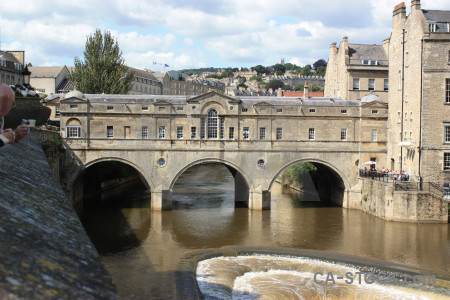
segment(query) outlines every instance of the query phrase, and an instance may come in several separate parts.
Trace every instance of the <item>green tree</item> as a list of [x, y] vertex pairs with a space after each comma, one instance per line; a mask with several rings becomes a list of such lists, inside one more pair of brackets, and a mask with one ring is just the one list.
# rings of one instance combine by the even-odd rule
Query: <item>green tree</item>
[[316, 73], [317, 76], [325, 76], [326, 70], [326, 66], [321, 66], [317, 68]]
[[300, 74], [306, 76], [310, 76], [311, 74], [311, 65], [306, 65], [306, 66], [302, 68], [302, 70]]
[[285, 85], [284, 84], [282, 81], [278, 80], [272, 80], [267, 83], [266, 88], [269, 89], [278, 90], [276, 89], [281, 88]]
[[285, 74], [286, 70], [286, 67], [284, 65], [280, 64], [276, 64], [273, 66], [272, 67], [276, 75], [280, 76]]
[[284, 85], [282, 88], [282, 90], [288, 91], [292, 91], [293, 90], [292, 86], [288, 85]]
[[304, 85], [300, 83], [298, 84], [296, 84], [294, 88], [295, 91], [303, 91], [304, 89]]
[[128, 72], [128, 67], [126, 66], [120, 49], [118, 43], [108, 30], [102, 34], [101, 30], [97, 29], [94, 34], [88, 37], [85, 45], [84, 60], [75, 56], [74, 63], [75, 67], [71, 74], [71, 78], [76, 88], [83, 93], [127, 94], [131, 88], [131, 84], [134, 79], [134, 73]]

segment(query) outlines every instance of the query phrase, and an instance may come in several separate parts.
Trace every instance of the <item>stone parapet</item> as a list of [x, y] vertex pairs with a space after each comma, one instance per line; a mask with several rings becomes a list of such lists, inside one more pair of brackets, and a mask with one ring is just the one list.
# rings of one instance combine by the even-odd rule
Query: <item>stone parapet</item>
[[100, 261], [99, 255], [87, 236], [81, 223], [71, 204], [51, 171], [37, 135], [32, 133], [32, 137], [0, 148], [0, 249], [0, 299], [118, 299], [118, 293], [108, 273]]

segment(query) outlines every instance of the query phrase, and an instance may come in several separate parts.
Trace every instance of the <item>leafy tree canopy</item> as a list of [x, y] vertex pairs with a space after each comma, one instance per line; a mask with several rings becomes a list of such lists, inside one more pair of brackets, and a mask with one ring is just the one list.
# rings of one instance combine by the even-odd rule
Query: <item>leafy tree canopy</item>
[[319, 67], [325, 67], [327, 66], [327, 62], [323, 59], [321, 59], [317, 60], [313, 65], [313, 67], [316, 71]]
[[75, 56], [74, 63], [75, 67], [71, 74], [71, 78], [76, 88], [83, 93], [127, 94], [131, 88], [131, 84], [134, 79], [134, 74], [129, 72], [122, 57], [122, 53], [117, 42], [108, 30], [102, 34], [101, 30], [97, 29], [92, 35], [88, 37], [85, 45], [84, 60]]
[[281, 88], [285, 85], [284, 84], [282, 81], [278, 80], [272, 80], [267, 83], [266, 88], [269, 89], [278, 90], [276, 89]]

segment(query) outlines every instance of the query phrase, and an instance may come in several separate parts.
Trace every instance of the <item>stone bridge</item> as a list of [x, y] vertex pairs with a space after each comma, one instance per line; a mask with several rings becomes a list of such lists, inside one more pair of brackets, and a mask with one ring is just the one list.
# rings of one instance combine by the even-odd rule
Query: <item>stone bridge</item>
[[327, 198], [344, 207], [352, 207], [361, 197], [357, 171], [363, 161], [373, 159], [384, 160], [386, 151], [386, 128], [387, 106], [378, 102], [366, 103], [336, 99], [301, 99], [233, 98], [215, 93], [211, 93], [196, 97], [156, 96], [152, 95], [139, 98], [126, 95], [67, 95], [61, 102], [61, 131], [69, 165], [64, 168], [68, 171], [62, 181], [71, 194], [72, 202], [76, 204], [82, 189], [81, 177], [86, 169], [100, 162], [117, 161], [133, 167], [140, 175], [151, 191], [151, 205], [154, 210], [171, 210], [172, 189], [179, 176], [192, 166], [207, 163], [221, 163], [229, 169], [235, 178], [235, 201], [255, 210], [270, 209], [271, 188], [276, 179], [286, 168], [301, 162], [312, 162], [319, 170], [318, 192], [321, 198]]

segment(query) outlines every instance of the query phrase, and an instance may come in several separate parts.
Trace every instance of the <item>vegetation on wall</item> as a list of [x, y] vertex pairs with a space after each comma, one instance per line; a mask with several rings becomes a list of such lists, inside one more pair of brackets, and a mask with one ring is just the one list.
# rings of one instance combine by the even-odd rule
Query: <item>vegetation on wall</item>
[[301, 188], [303, 188], [303, 183], [307, 177], [311, 177], [311, 178], [314, 183], [317, 179], [318, 173], [317, 168], [312, 164], [307, 162], [305, 163], [300, 163], [290, 167], [283, 172], [279, 177], [283, 184], [285, 184]]

